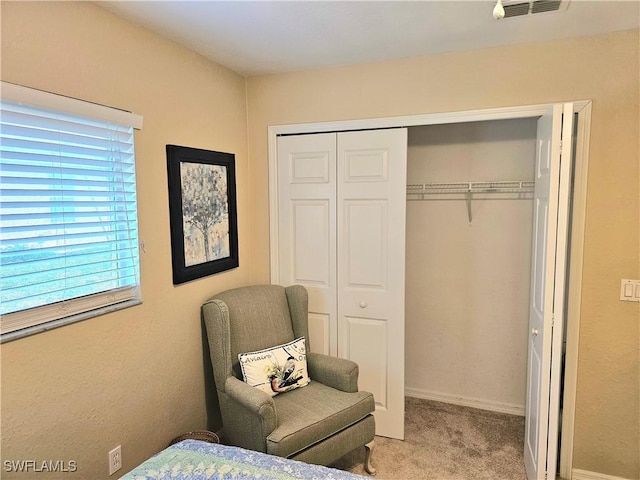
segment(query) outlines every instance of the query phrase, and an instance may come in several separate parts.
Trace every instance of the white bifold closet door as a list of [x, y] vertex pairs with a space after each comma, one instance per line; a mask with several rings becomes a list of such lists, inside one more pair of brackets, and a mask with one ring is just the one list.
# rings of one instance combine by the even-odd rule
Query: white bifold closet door
[[573, 114], [573, 103], [555, 105], [552, 113], [543, 116], [538, 120], [537, 149], [535, 172], [534, 217], [532, 249], [532, 268], [529, 327], [526, 418], [524, 455], [528, 480], [542, 480], [556, 477], [559, 417], [560, 383], [567, 255], [567, 247], [571, 185]]
[[306, 286], [309, 298], [309, 336], [307, 348], [313, 352], [337, 356], [337, 287], [336, 268], [337, 264], [336, 247], [336, 133], [328, 134], [300, 135], [279, 137], [277, 142], [278, 160], [278, 249], [279, 283], [286, 286], [296, 284]]
[[407, 129], [394, 129], [287, 136], [279, 137], [277, 143], [278, 169], [278, 282], [284, 285], [303, 284], [309, 292], [310, 350], [351, 359], [359, 364], [359, 388], [373, 393], [376, 404], [376, 434], [402, 439], [404, 435], [404, 292]]

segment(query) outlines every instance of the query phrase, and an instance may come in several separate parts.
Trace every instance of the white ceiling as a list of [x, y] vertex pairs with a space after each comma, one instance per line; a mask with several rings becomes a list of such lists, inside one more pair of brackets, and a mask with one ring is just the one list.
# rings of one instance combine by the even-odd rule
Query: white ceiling
[[[564, 0], [559, 11], [495, 20], [491, 17], [495, 0], [467, 0], [427, 1], [100, 1], [96, 3], [119, 15], [175, 41], [243, 75], [252, 75], [301, 70], [320, 67], [371, 62], [510, 44], [524, 43], [591, 35], [615, 31], [640, 28], [640, 0], [616, 1]], [[505, 6], [527, 0], [506, 0]]]

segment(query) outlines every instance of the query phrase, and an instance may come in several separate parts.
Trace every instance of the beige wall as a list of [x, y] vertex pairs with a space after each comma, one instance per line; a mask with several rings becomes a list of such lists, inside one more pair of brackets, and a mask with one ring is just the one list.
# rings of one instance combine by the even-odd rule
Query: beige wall
[[564, 41], [487, 49], [364, 65], [322, 69], [297, 73], [253, 77], [248, 79], [249, 153], [251, 161], [252, 249], [252, 281], [269, 281], [267, 126], [272, 125], [442, 112], [587, 99], [593, 100], [593, 110], [587, 205], [574, 460], [575, 468], [638, 479], [639, 463], [639, 305], [619, 301], [620, 278], [640, 278], [639, 225], [639, 44], [639, 31]]
[[[422, 398], [459, 402], [500, 411], [524, 413], [526, 385], [531, 245], [533, 214], [532, 194], [524, 200], [513, 194], [476, 194], [471, 202], [472, 222], [468, 218], [465, 194], [451, 195], [427, 195], [424, 200], [408, 201], [406, 218], [405, 383], [408, 394]], [[536, 118], [409, 127], [407, 183], [533, 180], [536, 149]]]
[[[438, 112], [592, 98], [593, 115], [580, 347], [575, 467], [631, 478], [638, 477], [638, 305], [617, 301], [620, 278], [639, 278], [638, 132], [639, 46], [638, 31], [563, 42], [490, 49], [376, 64], [252, 78], [248, 80], [249, 132], [246, 136], [245, 79], [179, 46], [120, 19], [91, 3], [2, 3], [1, 79], [130, 110], [144, 116], [144, 129], [136, 133], [140, 234], [147, 247], [141, 258], [144, 305], [2, 345], [2, 460], [23, 458], [77, 460], [80, 469], [77, 478], [106, 478], [106, 452], [121, 443], [125, 472], [184, 431], [205, 427], [207, 420], [199, 305], [211, 293], [235, 286], [269, 281], [267, 125]], [[236, 153], [240, 254], [240, 268], [173, 288], [171, 277], [165, 150], [167, 142]], [[220, 426], [214, 407], [209, 426]]]
[[[207, 426], [202, 338], [199, 306], [210, 294], [249, 282], [249, 177], [247, 153], [245, 82], [244, 78], [150, 32], [133, 25], [89, 2], [37, 3], [2, 3], [2, 80], [130, 110], [145, 117], [143, 130], [135, 132], [140, 236], [147, 248], [141, 255], [142, 305], [12, 342], [1, 346], [2, 374], [2, 460], [36, 459], [76, 460], [79, 470], [72, 478], [91, 479], [108, 478], [107, 451], [122, 444], [123, 473], [162, 448], [176, 435]], [[176, 287], [172, 285], [165, 145], [169, 143], [236, 153], [240, 268]], [[35, 478], [33, 474], [12, 475], [2, 472], [2, 478]], [[219, 419], [213, 408], [212, 427], [220, 428]], [[55, 475], [37, 474], [39, 478], [51, 478]]]

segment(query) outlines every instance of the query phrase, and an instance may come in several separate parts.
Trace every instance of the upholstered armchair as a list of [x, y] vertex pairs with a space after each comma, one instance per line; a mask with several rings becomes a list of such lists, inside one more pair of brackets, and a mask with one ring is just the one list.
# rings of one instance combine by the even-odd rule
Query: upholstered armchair
[[357, 390], [358, 366], [354, 362], [307, 351], [306, 360], [311, 381], [308, 385], [273, 396], [244, 382], [237, 354], [258, 351], [290, 342], [300, 337], [308, 338], [308, 299], [306, 290], [301, 286], [281, 287], [274, 284], [239, 288], [220, 293], [205, 302], [202, 307], [221, 412], [225, 442], [248, 449], [315, 464], [328, 465], [358, 447], [365, 446], [365, 470], [371, 474], [375, 473], [370, 461], [375, 430], [373, 394]]

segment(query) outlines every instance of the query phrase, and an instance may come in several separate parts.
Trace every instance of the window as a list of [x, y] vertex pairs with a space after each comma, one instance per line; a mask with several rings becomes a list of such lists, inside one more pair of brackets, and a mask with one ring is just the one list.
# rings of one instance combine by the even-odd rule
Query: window
[[127, 112], [22, 87], [3, 82], [0, 103], [0, 311], [2, 342], [142, 302], [141, 301], [138, 243], [134, 143], [133, 127], [141, 127], [141, 117]]

